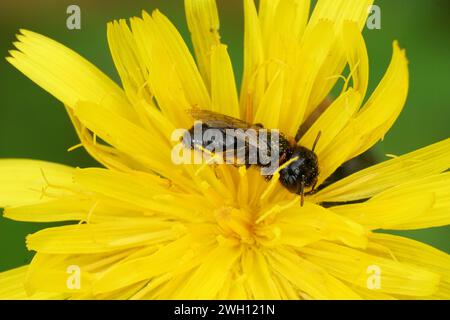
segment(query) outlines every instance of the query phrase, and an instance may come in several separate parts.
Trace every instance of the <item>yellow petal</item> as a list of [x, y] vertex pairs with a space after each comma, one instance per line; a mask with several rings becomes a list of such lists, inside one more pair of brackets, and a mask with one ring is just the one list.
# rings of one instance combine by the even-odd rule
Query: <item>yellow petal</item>
[[57, 199], [25, 205], [15, 206], [9, 207], [4, 209], [4, 216], [9, 219], [20, 221], [39, 222], [68, 221], [106, 222], [115, 220], [128, 219], [134, 217], [142, 217], [142, 213], [129, 207], [129, 205], [122, 203], [119, 205], [115, 203], [84, 198], [77, 196], [65, 197]]
[[384, 200], [394, 202], [400, 198], [406, 198], [412, 194], [433, 194], [434, 200], [433, 205], [428, 208], [424, 213], [418, 216], [408, 219], [402, 223], [396, 224], [395, 229], [418, 229], [449, 225], [450, 223], [450, 173], [442, 173], [444, 174], [435, 175], [412, 181], [390, 189], [373, 197], [374, 200]]
[[251, 290], [254, 299], [260, 300], [265, 299], [273, 299], [278, 300], [280, 299], [280, 295], [272, 277], [272, 273], [265, 257], [257, 250], [247, 249], [242, 258], [243, 273], [247, 276], [248, 285]]
[[420, 267], [426, 268], [441, 275], [441, 281], [438, 287], [438, 291], [432, 296], [441, 299], [450, 299], [450, 256], [447, 254], [423, 243], [410, 239], [398, 236], [378, 233], [372, 233], [370, 236], [370, 240], [387, 248], [390, 255], [392, 255], [400, 262], [416, 265]]
[[312, 148], [314, 142], [320, 130], [321, 135], [315, 150], [314, 150], [320, 160], [322, 157], [322, 151], [326, 149], [334, 138], [345, 126], [356, 112], [362, 97], [359, 93], [352, 89], [349, 89], [348, 91], [338, 97], [323, 113], [306, 132], [299, 142], [300, 145]]
[[157, 11], [151, 16], [144, 12], [143, 19], [131, 18], [131, 26], [139, 54], [144, 61], [148, 72], [148, 79], [151, 90], [154, 94], [159, 107], [164, 115], [177, 127], [189, 127], [192, 122], [185, 110], [197, 106], [203, 109], [209, 109], [211, 102], [208, 92], [192, 57], [180, 34], [167, 18]]
[[210, 58], [212, 48], [220, 44], [219, 23], [219, 16], [215, 0], [185, 0], [185, 10], [187, 22], [195, 52], [198, 66], [201, 73], [206, 84], [209, 84], [212, 77], [211, 75]]
[[[137, 169], [136, 162], [131, 159], [132, 158], [114, 148], [99, 141], [97, 141], [97, 136], [84, 126], [74, 114], [74, 109], [65, 106], [67, 112], [83, 147], [92, 157], [107, 168], [113, 169], [121, 171], [125, 171], [131, 168]], [[68, 150], [73, 150], [73, 147]]]
[[132, 33], [125, 20], [121, 19], [121, 20], [111, 22], [107, 24], [107, 33], [108, 43], [115, 66], [120, 76], [125, 92], [130, 100], [133, 104], [142, 98], [150, 102], [152, 95], [148, 87], [147, 78], [148, 76], [144, 61], [140, 56]]
[[360, 29], [364, 26], [368, 13], [368, 11], [374, 0], [319, 0], [316, 5], [310, 19], [308, 26], [313, 26], [321, 20], [325, 19], [335, 21], [342, 24], [345, 21], [349, 21], [356, 22]]
[[[210, 99], [205, 85], [192, 56], [182, 37], [167, 17], [162, 14], [157, 10], [152, 13], [152, 17], [159, 34], [164, 41], [168, 53], [176, 67], [176, 71], [179, 75], [189, 101], [193, 104], [197, 104], [203, 108], [210, 108]], [[144, 13], [144, 21], [151, 18]]]
[[346, 50], [346, 54], [353, 82], [353, 88], [360, 93], [361, 97], [365, 97], [369, 79], [369, 60], [367, 50], [363, 36], [356, 23], [346, 22], [343, 29], [343, 45]]
[[10, 51], [11, 56], [6, 59], [28, 77], [59, 100], [72, 108], [78, 100], [86, 100], [94, 103], [107, 102], [108, 109], [132, 121], [136, 120], [136, 115], [130, 105], [123, 91], [110, 79], [93, 65], [76, 53], [55, 41], [44, 36], [27, 30], [21, 30], [22, 34], [18, 36], [19, 42], [14, 43], [18, 50]]
[[87, 216], [84, 212], [94, 205], [93, 201], [84, 201], [79, 198], [72, 199], [62, 199], [52, 200], [35, 204], [17, 206], [6, 208], [4, 211], [4, 217], [19, 221], [31, 221], [40, 222], [81, 220]]
[[335, 84], [338, 78], [337, 76], [341, 74], [345, 66], [347, 58], [346, 50], [340, 38], [341, 31], [344, 29], [344, 24], [347, 22], [355, 23], [359, 31], [363, 29], [371, 4], [372, 6], [373, 0], [319, 0], [316, 5], [309, 21], [306, 34], [318, 23], [323, 20], [329, 20], [336, 26], [337, 34], [331, 50], [322, 66], [316, 81], [313, 87], [307, 113], [308, 114], [319, 104], [323, 101]]
[[274, 76], [271, 82], [262, 97], [261, 102], [257, 110], [255, 115], [254, 122], [263, 124], [267, 128], [277, 128], [279, 123], [279, 118], [282, 107], [284, 90], [285, 82], [285, 78], [284, 71], [280, 70], [278, 74]]
[[72, 195], [70, 188], [75, 188], [72, 180], [73, 168], [66, 166], [42, 161], [18, 159], [0, 159], [0, 207], [6, 207], [46, 201], [55, 196]]
[[[413, 222], [421, 216], [426, 214], [434, 205], [435, 201], [435, 195], [429, 190], [424, 192], [409, 192], [400, 196], [394, 196], [386, 198], [375, 198], [363, 203], [343, 205], [330, 208], [331, 210], [360, 224], [369, 229], [402, 229], [401, 226], [406, 223]], [[389, 194], [391, 190], [388, 190], [384, 193]]]
[[[310, 245], [310, 246], [299, 249], [307, 260], [319, 265], [328, 271], [332, 275], [349, 283], [366, 289], [371, 288], [377, 292], [403, 295], [410, 296], [428, 296], [436, 292], [438, 284], [440, 279], [439, 275], [426, 268], [419, 267], [406, 263], [401, 263], [391, 259], [383, 258], [365, 253], [358, 250], [342, 246], [337, 244], [322, 241]], [[380, 281], [379, 286], [367, 286], [370, 284], [372, 271], [376, 269], [379, 270]]]
[[211, 86], [212, 106], [212, 110], [216, 112], [238, 118], [240, 117], [239, 104], [234, 74], [232, 64], [225, 45], [219, 45], [211, 47], [209, 54], [211, 62], [210, 64], [211, 68]]
[[244, 64], [243, 75], [240, 94], [240, 98], [241, 114], [247, 121], [252, 122], [255, 110], [259, 103], [265, 88], [265, 71], [262, 66], [264, 62], [264, 54], [263, 41], [261, 32], [261, 28], [255, 5], [253, 0], [244, 0], [244, 58]]
[[[137, 251], [132, 249], [105, 253], [81, 255], [49, 254], [37, 253], [30, 264], [25, 283], [26, 290], [31, 293], [44, 291], [57, 292], [64, 292], [70, 294], [70, 299], [93, 299], [92, 292], [92, 284], [95, 279], [106, 270], [128, 256], [133, 254]], [[120, 297], [121, 292], [114, 292], [116, 298]]]
[[404, 50], [400, 49], [397, 42], [393, 43], [393, 55], [391, 63], [385, 75], [369, 99], [359, 112], [355, 121], [361, 124], [361, 129], [364, 128], [360, 147], [351, 154], [351, 157], [357, 156], [367, 150], [385, 135], [397, 118], [403, 108], [408, 93], [409, 81], [408, 62]]
[[299, 1], [287, 0], [261, 0], [259, 6], [259, 17], [265, 49], [266, 60], [272, 62], [267, 68], [267, 79], [272, 79], [276, 73], [278, 73], [285, 63], [291, 66], [295, 65], [295, 60], [298, 48], [300, 44], [307, 22], [309, 14], [310, 0]]
[[202, 262], [202, 264], [192, 273], [184, 284], [180, 287], [178, 291], [174, 293], [174, 299], [213, 299], [222, 288], [230, 270], [240, 255], [241, 251], [240, 247], [233, 246], [227, 243], [219, 245], [208, 254]]
[[298, 208], [287, 210], [278, 214], [273, 226], [279, 228], [281, 233], [279, 240], [280, 244], [290, 245], [296, 247], [301, 247], [321, 239], [340, 241], [352, 247], [364, 248], [367, 244], [367, 237], [364, 228], [350, 219], [335, 214], [331, 211], [320, 206], [307, 202], [299, 210]]
[[[286, 135], [295, 136], [299, 126], [303, 121], [310, 97], [312, 91], [314, 87], [314, 83], [323, 64], [331, 49], [335, 36], [335, 26], [328, 21], [320, 21], [309, 33], [305, 34], [297, 59], [298, 63], [295, 67], [293, 71], [288, 70], [293, 73], [292, 78], [293, 82], [290, 87], [291, 91], [288, 96], [289, 104], [286, 106], [281, 114], [280, 123], [280, 127]], [[302, 91], [297, 89], [302, 87]], [[322, 39], [319, 41], [316, 39]]]
[[116, 264], [105, 273], [95, 282], [94, 289], [94, 293], [100, 293], [115, 290], [143, 280], [150, 279], [157, 276], [171, 272], [182, 262], [184, 257], [188, 251], [190, 243], [188, 238], [184, 237], [172, 242], [167, 245], [162, 247], [157, 251], [149, 256], [139, 257]]
[[212, 209], [204, 199], [204, 198], [194, 194], [190, 194], [170, 192], [164, 185], [158, 183], [153, 176], [149, 175], [134, 173], [121, 173], [103, 169], [92, 168], [90, 169], [77, 169], [74, 175], [74, 180], [86, 189], [96, 194], [101, 199], [114, 199], [126, 203], [130, 208], [144, 209], [148, 211], [164, 213], [167, 217], [195, 221], [203, 217], [199, 214], [202, 209], [208, 212]]
[[26, 277], [28, 270], [28, 266], [24, 266], [9, 270], [5, 272], [0, 273], [0, 300], [21, 300], [34, 299], [39, 300], [60, 299], [64, 299], [68, 296], [62, 293], [42, 292], [32, 294], [28, 294], [25, 289], [24, 285]]
[[135, 39], [138, 51], [144, 62], [148, 73], [148, 83], [159, 108], [164, 116], [177, 127], [187, 127], [192, 124], [185, 110], [191, 108], [196, 102], [190, 102], [184, 88], [179, 74], [177, 71], [178, 66], [167, 53], [167, 48], [154, 23], [152, 18], [147, 15], [145, 20], [138, 18], [131, 18], [131, 24], [132, 32]]
[[[55, 255], [39, 254], [38, 252], [34, 257], [28, 269], [25, 282], [25, 288], [28, 293], [33, 294], [46, 291], [53, 292], [70, 293], [89, 292], [91, 288], [91, 284], [93, 279], [93, 274], [85, 269], [85, 262], [81, 260], [73, 259], [77, 256]], [[74, 277], [79, 277], [76, 283], [70, 281], [77, 279]], [[100, 256], [97, 256], [97, 261], [101, 260]], [[92, 263], [92, 257], [90, 262]]]
[[[397, 296], [395, 297], [392, 295], [377, 291], [365, 288], [352, 286], [354, 287], [351, 288], [364, 299], [367, 300], [397, 300]], [[411, 299], [409, 296], [407, 299]]]
[[89, 102], [79, 101], [74, 108], [76, 117], [89, 129], [108, 143], [120, 151], [125, 153], [154, 170], [166, 176], [170, 176], [170, 170], [166, 164], [171, 163], [170, 154], [170, 145], [159, 139], [155, 139], [150, 133], [139, 126], [118, 115], [108, 111], [108, 109], [102, 105], [97, 105]]
[[43, 253], [65, 254], [82, 253], [95, 253], [112, 251], [146, 244], [147, 245], [158, 243], [175, 239], [179, 237], [183, 229], [179, 224], [159, 221], [148, 218], [149, 219], [136, 219], [120, 223], [112, 222], [107, 222], [99, 224], [86, 224], [70, 225], [45, 229], [37, 232], [27, 237], [27, 246], [29, 250], [34, 250]]
[[407, 61], [404, 52], [399, 48], [397, 43], [394, 43], [394, 47], [392, 59], [389, 67], [385, 75], [375, 91], [362, 109], [357, 114], [354, 118], [338, 135], [324, 152], [324, 159], [321, 164], [321, 173], [319, 177], [319, 185], [330, 175], [344, 162], [362, 153], [368, 149], [381, 139], [390, 128], [403, 108], [406, 98], [408, 90], [408, 74]]
[[393, 186], [447, 170], [450, 162], [450, 138], [442, 141], [381, 163], [360, 171], [345, 178], [325, 188], [311, 197], [318, 202], [328, 201], [330, 202], [339, 201], [349, 201], [368, 198], [380, 192]]
[[309, 262], [302, 258], [297, 254], [292, 251], [284, 249], [270, 251], [272, 252], [268, 253], [268, 259], [272, 268], [295, 286], [300, 291], [305, 293], [313, 299], [359, 299], [358, 295], [345, 285], [320, 267]]
[[248, 289], [247, 288], [244, 281], [244, 276], [240, 276], [238, 277], [236, 276], [230, 285], [230, 288], [229, 293], [227, 298], [233, 300], [245, 300], [249, 299]]

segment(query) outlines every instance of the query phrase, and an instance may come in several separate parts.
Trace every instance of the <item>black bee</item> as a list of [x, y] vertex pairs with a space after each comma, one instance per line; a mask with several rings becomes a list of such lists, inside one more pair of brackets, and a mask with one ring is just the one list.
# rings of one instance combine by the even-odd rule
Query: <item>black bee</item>
[[[320, 131], [311, 149], [298, 145], [299, 136], [294, 139], [289, 139], [282, 133], [278, 133], [278, 139], [271, 139], [271, 130], [265, 132], [267, 135], [264, 145], [258, 144], [257, 148], [265, 147], [269, 153], [275, 152], [279, 156], [278, 161], [278, 166], [282, 165], [291, 159], [295, 159], [279, 172], [280, 174], [279, 178], [280, 182], [285, 188], [291, 192], [301, 196], [301, 204], [303, 207], [304, 199], [304, 195], [312, 193], [316, 185], [319, 172], [317, 155], [313, 152], [320, 136]], [[253, 129], [257, 132], [265, 128], [260, 124], [251, 124], [242, 120], [207, 110], [192, 109], [187, 111], [193, 118], [199, 122], [192, 126], [182, 139], [184, 145], [192, 149], [203, 150], [219, 150], [225, 152], [231, 147], [231, 151], [236, 151], [239, 140], [245, 140], [244, 146], [245, 146], [244, 156], [240, 162], [236, 160], [234, 164], [238, 164], [249, 166], [254, 164], [262, 167], [268, 165], [262, 162], [258, 156], [256, 163], [249, 163], [249, 144], [248, 137], [244, 136], [235, 135], [231, 141], [219, 141], [203, 136], [195, 137], [194, 130], [200, 130], [203, 132], [208, 129], [220, 130], [225, 138], [227, 129], [243, 129], [241, 130]], [[311, 187], [310, 191], [306, 193], [305, 189]], [[196, 129], [196, 125], [201, 126]]]

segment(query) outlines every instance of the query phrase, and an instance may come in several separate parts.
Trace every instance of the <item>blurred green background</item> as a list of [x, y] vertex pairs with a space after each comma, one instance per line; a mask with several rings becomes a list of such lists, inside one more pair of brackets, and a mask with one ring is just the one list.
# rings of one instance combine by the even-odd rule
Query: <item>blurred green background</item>
[[[371, 72], [370, 90], [372, 90], [381, 78], [390, 60], [392, 40], [398, 39], [402, 47], [406, 48], [410, 64], [410, 92], [406, 107], [398, 120], [383, 142], [374, 147], [378, 160], [385, 159], [384, 153], [402, 154], [438, 141], [450, 137], [450, 0], [380, 0], [375, 3], [381, 7], [382, 30], [364, 30], [369, 52]], [[106, 38], [106, 23], [111, 20], [139, 15], [142, 9], [150, 11], [157, 7], [170, 18], [179, 29], [185, 39], [189, 39], [184, 14], [182, 0], [111, 1], [87, 0], [76, 1], [56, 0], [27, 1], [23, 0], [1, 0], [0, 5], [0, 55], [7, 56], [19, 28], [26, 28], [46, 35], [74, 49], [118, 82], [118, 77], [109, 54]], [[2, 58], [0, 64], [0, 158], [26, 158], [41, 159], [82, 167], [98, 165], [81, 148], [71, 153], [66, 152], [67, 148], [79, 142], [61, 104], [55, 99], [25, 77]], [[16, 222], [0, 218], [0, 271], [28, 263], [33, 255], [25, 249], [24, 239], [26, 235], [47, 225]], [[235, 68], [236, 76], [240, 77], [242, 68], [243, 26], [242, 0], [218, 0], [221, 19], [221, 31], [223, 42], [228, 44]], [[400, 233], [430, 244], [450, 253], [450, 226]], [[66, 25], [66, 9], [72, 3], [81, 7], [81, 30], [67, 30]]]

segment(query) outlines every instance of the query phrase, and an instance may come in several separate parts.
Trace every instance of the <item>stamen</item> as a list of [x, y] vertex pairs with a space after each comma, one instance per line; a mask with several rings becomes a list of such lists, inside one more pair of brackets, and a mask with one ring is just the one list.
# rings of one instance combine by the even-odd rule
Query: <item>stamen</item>
[[75, 150], [83, 147], [83, 145], [84, 144], [80, 143], [78, 144], [77, 144], [67, 149], [67, 152], [71, 152]]

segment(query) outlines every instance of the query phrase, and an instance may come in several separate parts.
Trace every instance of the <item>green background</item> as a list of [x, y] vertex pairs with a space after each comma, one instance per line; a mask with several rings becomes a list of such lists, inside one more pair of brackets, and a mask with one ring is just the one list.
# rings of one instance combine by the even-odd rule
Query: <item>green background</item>
[[[406, 107], [389, 134], [375, 148], [377, 158], [381, 161], [386, 153], [402, 154], [449, 137], [450, 103], [450, 0], [380, 0], [375, 3], [381, 7], [382, 30], [364, 30], [369, 52], [371, 72], [370, 91], [374, 88], [382, 76], [390, 60], [392, 40], [398, 39], [402, 47], [406, 48], [410, 64], [410, 92]], [[114, 79], [118, 80], [109, 52], [106, 39], [106, 23], [111, 20], [139, 15], [142, 9], [149, 11], [157, 7], [170, 18], [179, 29], [185, 39], [189, 39], [181, 0], [91, 1], [47, 1], [3, 0], [0, 4], [0, 55], [7, 56], [19, 28], [26, 28], [46, 35], [66, 45], [81, 54]], [[2, 59], [0, 63], [0, 158], [26, 158], [41, 159], [83, 167], [97, 165], [81, 148], [68, 154], [67, 148], [79, 142], [61, 104]], [[16, 222], [0, 218], [0, 271], [30, 262], [32, 254], [25, 249], [24, 239], [26, 235], [48, 225]], [[243, 27], [242, 0], [218, 0], [221, 19], [221, 31], [223, 42], [227, 44], [237, 73], [240, 78], [242, 67], [242, 33]], [[400, 233], [428, 243], [450, 253], [450, 226]], [[72, 3], [81, 7], [81, 30], [67, 30], [66, 25], [66, 7]]]

